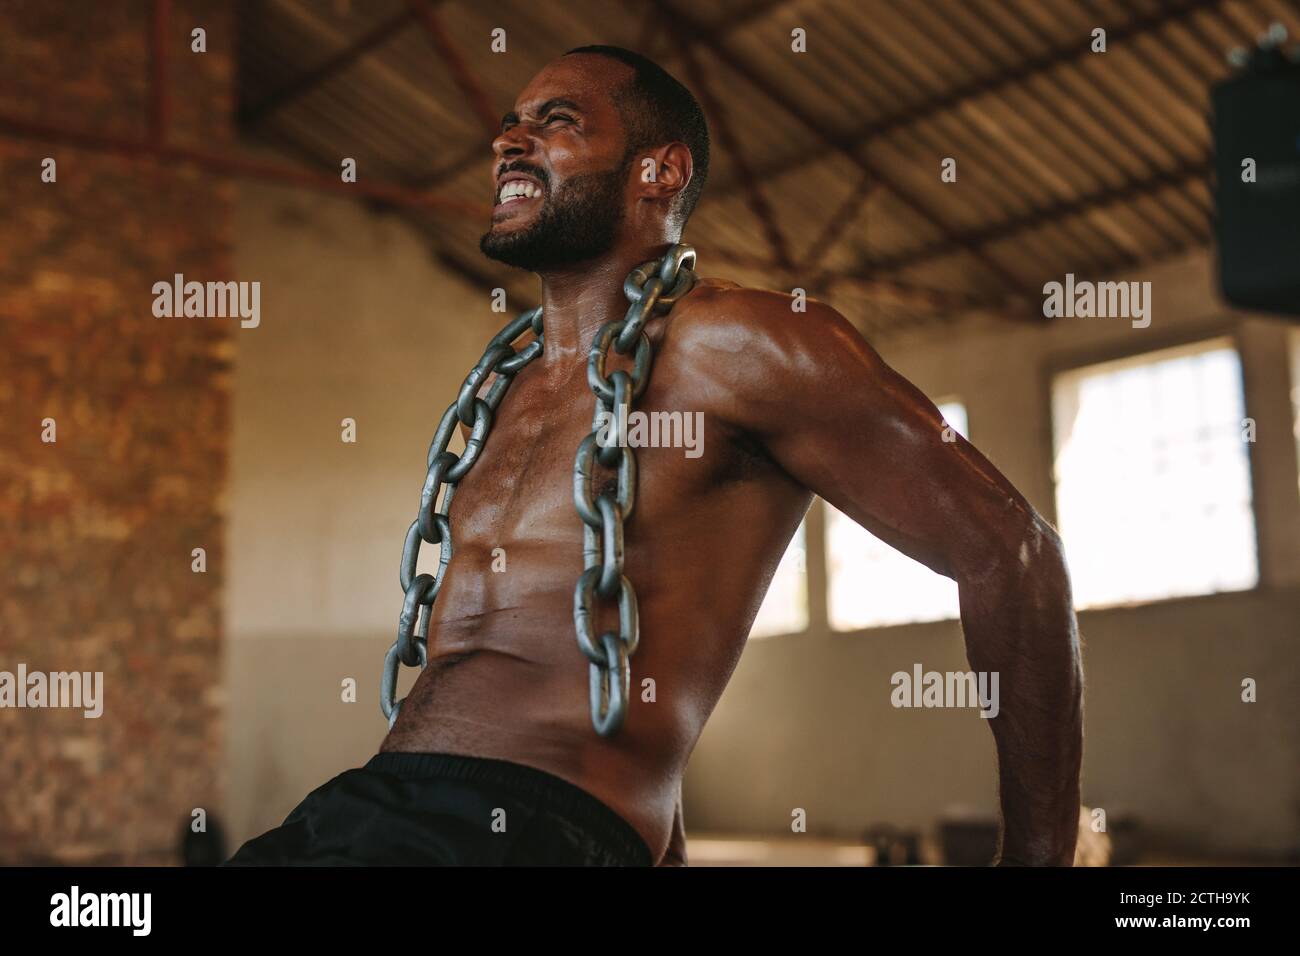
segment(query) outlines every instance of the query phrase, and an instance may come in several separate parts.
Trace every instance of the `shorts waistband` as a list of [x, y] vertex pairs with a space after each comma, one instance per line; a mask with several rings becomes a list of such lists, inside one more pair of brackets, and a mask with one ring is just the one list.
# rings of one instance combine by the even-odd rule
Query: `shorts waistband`
[[406, 779], [440, 778], [499, 787], [515, 795], [543, 801], [547, 807], [579, 825], [611, 849], [650, 866], [653, 862], [652, 854], [643, 838], [621, 815], [587, 791], [551, 773], [529, 766], [505, 760], [447, 753], [418, 753], [390, 751], [376, 754], [366, 763], [366, 769]]

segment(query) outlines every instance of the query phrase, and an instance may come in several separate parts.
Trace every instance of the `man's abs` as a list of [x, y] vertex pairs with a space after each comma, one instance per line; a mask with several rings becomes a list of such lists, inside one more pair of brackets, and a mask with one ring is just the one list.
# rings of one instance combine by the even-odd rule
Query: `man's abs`
[[[610, 739], [599, 738], [590, 721], [588, 663], [579, 650], [572, 628], [571, 585], [554, 571], [557, 555], [530, 555], [527, 547], [506, 548], [508, 573], [496, 574], [469, 549], [458, 549], [437, 602], [429, 645], [429, 662], [408, 695], [380, 752], [449, 753], [507, 760], [544, 770], [575, 784], [607, 804], [636, 828], [657, 858], [667, 844], [682, 770], [700, 729], [672, 700], [644, 701], [640, 692], [642, 676], [663, 670], [656, 665], [666, 649], [653, 653], [645, 644], [632, 659], [631, 700], [626, 725]], [[532, 558], [545, 561], [549, 573], [540, 576], [530, 565]], [[532, 581], [531, 594], [514, 593], [516, 584]], [[536, 587], [553, 579], [555, 586]]]

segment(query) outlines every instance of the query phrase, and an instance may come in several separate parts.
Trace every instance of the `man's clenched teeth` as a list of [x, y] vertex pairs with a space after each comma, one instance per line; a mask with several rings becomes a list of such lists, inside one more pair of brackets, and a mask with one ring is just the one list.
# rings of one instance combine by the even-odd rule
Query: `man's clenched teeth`
[[513, 180], [503, 185], [499, 192], [497, 201], [498, 205], [527, 198], [539, 197], [543, 193], [541, 188], [529, 182], [521, 180]]

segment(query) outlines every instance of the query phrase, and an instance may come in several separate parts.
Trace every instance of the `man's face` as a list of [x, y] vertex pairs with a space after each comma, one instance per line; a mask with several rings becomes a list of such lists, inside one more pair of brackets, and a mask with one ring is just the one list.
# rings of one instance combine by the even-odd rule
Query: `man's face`
[[560, 268], [599, 257], [612, 249], [625, 213], [625, 192], [631, 162], [620, 114], [608, 93], [630, 78], [631, 68], [609, 58], [582, 53], [561, 58], [541, 71], [521, 93], [493, 145], [494, 206], [491, 227], [480, 240], [481, 251], [490, 258], [532, 271]]

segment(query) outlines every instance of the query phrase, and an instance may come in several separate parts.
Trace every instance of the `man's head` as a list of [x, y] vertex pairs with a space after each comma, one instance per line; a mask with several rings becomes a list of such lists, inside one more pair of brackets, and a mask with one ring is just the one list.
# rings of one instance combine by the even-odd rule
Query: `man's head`
[[617, 47], [591, 46], [573, 49], [536, 75], [503, 119], [502, 132], [493, 142], [496, 198], [491, 227], [479, 243], [485, 255], [514, 266], [541, 271], [583, 262], [606, 254], [625, 233], [643, 234], [647, 241], [677, 240], [707, 180], [710, 140], [701, 108], [690, 92], [659, 66], [638, 54]]

